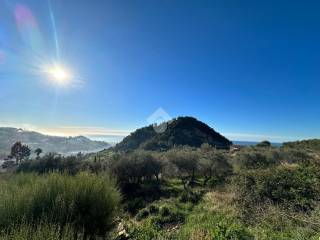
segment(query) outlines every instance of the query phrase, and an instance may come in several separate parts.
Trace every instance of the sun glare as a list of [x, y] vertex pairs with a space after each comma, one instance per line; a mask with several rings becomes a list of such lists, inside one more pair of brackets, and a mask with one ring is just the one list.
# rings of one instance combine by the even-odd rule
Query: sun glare
[[51, 81], [57, 84], [62, 85], [67, 85], [71, 80], [72, 76], [70, 72], [64, 67], [56, 64], [48, 67], [46, 67], [45, 71]]

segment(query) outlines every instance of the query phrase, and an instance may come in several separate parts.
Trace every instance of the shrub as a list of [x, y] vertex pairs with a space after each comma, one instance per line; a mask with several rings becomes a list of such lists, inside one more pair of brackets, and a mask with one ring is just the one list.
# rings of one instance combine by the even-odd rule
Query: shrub
[[255, 145], [258, 147], [267, 148], [272, 146], [270, 142], [268, 141], [263, 141]]
[[160, 208], [160, 213], [159, 211], [160, 216], [164, 217], [169, 216], [170, 212], [170, 209], [166, 206], [164, 206]]
[[314, 167], [291, 166], [281, 166], [272, 168], [265, 170], [245, 171], [235, 180], [236, 186], [236, 192], [237, 200], [241, 214], [245, 214], [244, 217], [252, 216], [258, 206], [260, 207], [267, 203], [278, 204], [284, 206], [291, 207], [296, 211], [305, 211], [312, 210], [319, 200], [320, 196], [320, 175], [318, 169]]
[[161, 171], [162, 167], [161, 163], [153, 157], [150, 153], [143, 151], [138, 151], [133, 153], [121, 155], [116, 161], [114, 161], [111, 167], [111, 170], [115, 175], [122, 186], [129, 184], [140, 184], [143, 182], [149, 181], [153, 178], [159, 179], [159, 175]]
[[311, 165], [309, 164], [314, 163], [316, 162], [314, 158], [313, 160], [313, 157], [305, 151], [290, 149], [285, 149], [285, 148], [280, 151], [280, 156], [282, 161], [291, 164], [297, 163], [298, 164]]
[[243, 169], [249, 169], [268, 168], [277, 165], [280, 163], [280, 156], [278, 151], [273, 149], [258, 149], [252, 148], [238, 154], [237, 158], [236, 160], [238, 165]]
[[112, 225], [114, 215], [119, 202], [119, 194], [112, 181], [105, 177], [82, 173], [74, 176], [63, 175], [55, 173], [41, 176], [31, 175], [19, 175], [14, 177], [6, 182], [1, 184], [0, 201], [0, 229], [7, 229], [13, 226], [18, 226], [26, 222], [34, 226], [38, 225], [42, 221], [57, 225], [59, 227], [64, 228], [67, 224], [71, 224], [78, 233], [84, 230], [84, 234], [88, 236], [97, 235], [105, 235], [110, 229]]
[[162, 228], [166, 226], [164, 225], [171, 224], [175, 224], [182, 223], [184, 220], [185, 216], [184, 212], [176, 207], [172, 206], [162, 206], [159, 211], [159, 214], [151, 219], [152, 224], [157, 227]]
[[170, 162], [177, 170], [177, 175], [181, 180], [185, 188], [188, 182], [190, 185], [194, 185], [195, 183], [198, 172], [199, 166], [199, 154], [195, 149], [188, 147], [184, 147], [182, 148], [172, 149], [166, 153], [166, 157]]
[[141, 197], [139, 198], [135, 198], [128, 201], [127, 200], [125, 207], [124, 205], [124, 210], [128, 212], [133, 215], [134, 215], [141, 209], [145, 207], [145, 201]]
[[161, 231], [159, 231], [159, 228], [155, 227], [152, 222], [148, 218], [147, 220], [142, 222], [137, 225], [132, 224], [132, 225], [128, 227], [128, 230], [129, 238], [121, 238], [123, 239], [142, 240], [140, 239], [147, 240], [155, 240], [166, 239], [163, 235]]
[[159, 210], [159, 208], [158, 207], [154, 205], [151, 205], [148, 207], [150, 214], [158, 214]]
[[203, 193], [202, 193], [198, 191], [194, 192], [189, 190], [186, 190], [182, 192], [179, 198], [179, 201], [183, 203], [192, 202], [190, 203], [196, 204], [201, 200]]
[[81, 162], [79, 158], [75, 156], [64, 157], [56, 154], [50, 153], [40, 158], [39, 158], [35, 160], [22, 162], [17, 169], [17, 172], [36, 172], [42, 174], [55, 171], [60, 172], [64, 172], [70, 174], [76, 174], [79, 170], [79, 168], [81, 164]]
[[148, 209], [144, 209], [140, 210], [136, 216], [136, 218], [138, 221], [142, 221], [140, 220], [144, 219], [148, 217], [150, 213], [149, 213]]
[[222, 214], [217, 214], [219, 213], [205, 211], [204, 209], [198, 209], [195, 213], [189, 216], [186, 220], [186, 223], [182, 227], [178, 233], [176, 239], [186, 239], [195, 240], [202, 239], [225, 240], [253, 240], [254, 238], [249, 232], [247, 228], [236, 220], [228, 217]]
[[206, 147], [202, 147], [202, 157], [200, 161], [200, 172], [204, 179], [204, 185], [208, 185], [206, 184], [209, 183], [210, 187], [215, 187], [217, 186], [225, 183], [227, 178], [233, 174], [233, 169], [231, 165], [230, 165], [226, 156], [221, 150], [218, 151], [214, 149]]

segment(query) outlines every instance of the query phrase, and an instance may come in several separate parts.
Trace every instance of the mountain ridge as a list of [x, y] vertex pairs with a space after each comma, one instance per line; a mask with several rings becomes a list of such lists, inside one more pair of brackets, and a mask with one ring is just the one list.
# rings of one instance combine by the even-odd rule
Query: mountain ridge
[[85, 152], [98, 151], [110, 147], [108, 143], [101, 141], [94, 141], [84, 136], [67, 137], [46, 135], [38, 132], [32, 131], [24, 130], [20, 128], [6, 127], [0, 127], [0, 157], [2, 158], [8, 155], [10, 152], [11, 147], [15, 142], [20, 141], [29, 146], [33, 151], [37, 148], [41, 148], [45, 152], [55, 152], [63, 154], [68, 154], [76, 152]]

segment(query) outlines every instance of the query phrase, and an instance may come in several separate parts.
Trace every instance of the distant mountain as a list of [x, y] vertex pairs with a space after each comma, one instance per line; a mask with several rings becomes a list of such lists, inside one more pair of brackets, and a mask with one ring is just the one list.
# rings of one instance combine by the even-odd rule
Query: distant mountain
[[20, 141], [25, 144], [27, 144], [33, 151], [37, 148], [41, 148], [45, 152], [53, 152], [65, 154], [68, 154], [80, 152], [90, 152], [102, 150], [111, 146], [108, 143], [100, 141], [93, 141], [87, 138], [82, 136], [74, 137], [65, 137], [49, 136], [41, 134], [36, 132], [30, 131], [25, 131], [21, 129], [13, 128], [4, 128], [0, 127], [0, 158], [7, 156], [10, 152], [11, 147], [15, 142]]
[[152, 125], [139, 129], [132, 133], [115, 146], [114, 149], [118, 151], [129, 151], [137, 149], [152, 150], [166, 150], [176, 146], [181, 146], [186, 145], [196, 147], [200, 147], [204, 143], [208, 143], [219, 148], [229, 148], [233, 143], [204, 123], [192, 117], [180, 117], [168, 122], [162, 124], [155, 127]]

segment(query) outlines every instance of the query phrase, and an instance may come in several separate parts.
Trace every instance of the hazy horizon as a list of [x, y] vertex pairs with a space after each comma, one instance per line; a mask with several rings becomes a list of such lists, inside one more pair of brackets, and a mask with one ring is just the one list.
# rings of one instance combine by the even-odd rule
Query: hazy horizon
[[[0, 124], [0, 128], [5, 127], [21, 129], [25, 131], [32, 131], [40, 133], [44, 135], [65, 137], [69, 137], [84, 136], [92, 140], [109, 142], [110, 143], [117, 143], [121, 141], [125, 137], [129, 135], [137, 129], [129, 130], [112, 130], [100, 127], [67, 127], [45, 128], [38, 128], [34, 126], [28, 125], [20, 125], [20, 126], [8, 124]], [[293, 141], [304, 140], [308, 138], [298, 138], [286, 139], [279, 136], [271, 136], [250, 134], [234, 133], [228, 133], [220, 132], [220, 133], [228, 138], [232, 141], [247, 142], [258, 142], [262, 141], [267, 140], [274, 143], [281, 143], [289, 141]], [[219, 129], [214, 129], [216, 130], [219, 132]]]

